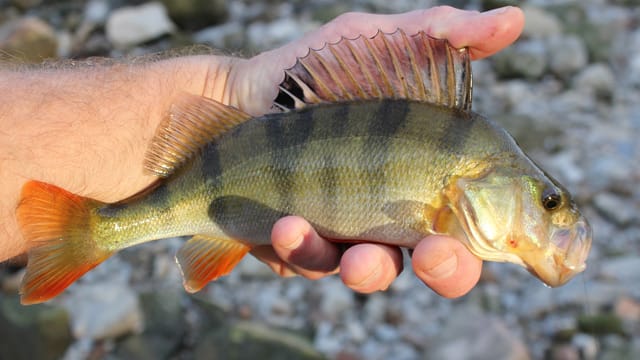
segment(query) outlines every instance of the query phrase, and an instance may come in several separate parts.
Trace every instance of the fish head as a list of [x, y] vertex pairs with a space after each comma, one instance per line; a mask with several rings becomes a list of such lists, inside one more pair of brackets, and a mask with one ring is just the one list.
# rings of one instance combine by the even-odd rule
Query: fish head
[[561, 186], [544, 174], [537, 176], [515, 174], [512, 168], [501, 171], [491, 171], [479, 178], [469, 179], [460, 178], [455, 181], [456, 194], [452, 207], [466, 236], [465, 240], [469, 249], [480, 258], [491, 261], [504, 261], [520, 264], [550, 287], [560, 286], [585, 269], [586, 261], [592, 242], [592, 233], [590, 225], [578, 210], [569, 193]]

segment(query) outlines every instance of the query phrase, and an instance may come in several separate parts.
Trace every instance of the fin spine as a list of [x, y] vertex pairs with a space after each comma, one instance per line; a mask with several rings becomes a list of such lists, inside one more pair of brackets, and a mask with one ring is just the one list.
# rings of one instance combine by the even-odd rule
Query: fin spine
[[280, 85], [280, 92], [273, 108], [288, 109], [298, 109], [310, 104], [371, 99], [404, 99], [427, 102], [464, 110], [469, 110], [471, 106], [472, 78], [468, 49], [455, 49], [445, 40], [440, 40], [419, 32], [410, 36], [399, 29], [392, 33], [385, 33], [381, 31], [371, 38], [360, 36], [354, 39], [342, 38], [337, 43], [329, 43], [319, 49], [310, 49], [307, 55], [299, 59], [294, 66], [285, 71], [285, 79]]

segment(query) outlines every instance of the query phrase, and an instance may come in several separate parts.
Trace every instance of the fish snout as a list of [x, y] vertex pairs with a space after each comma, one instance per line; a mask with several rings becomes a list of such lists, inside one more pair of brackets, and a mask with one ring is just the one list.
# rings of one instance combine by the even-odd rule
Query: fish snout
[[586, 262], [592, 243], [592, 230], [590, 224], [582, 217], [570, 227], [552, 227], [549, 234], [550, 248], [546, 259], [539, 264], [540, 266], [533, 267], [529, 270], [547, 285], [551, 287], [557, 287], [563, 285], [586, 268]]

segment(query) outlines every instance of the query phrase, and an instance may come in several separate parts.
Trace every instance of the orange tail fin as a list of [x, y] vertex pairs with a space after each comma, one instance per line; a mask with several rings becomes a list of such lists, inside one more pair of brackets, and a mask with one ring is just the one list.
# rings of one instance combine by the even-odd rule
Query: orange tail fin
[[34, 304], [46, 301], [56, 296], [77, 279], [109, 257], [113, 251], [101, 249], [92, 238], [90, 221], [93, 209], [103, 204], [99, 202], [73, 194], [55, 186], [37, 181], [29, 181], [24, 185], [17, 211], [17, 218], [24, 236], [29, 245], [28, 262], [25, 276], [22, 282], [20, 291], [22, 304]]

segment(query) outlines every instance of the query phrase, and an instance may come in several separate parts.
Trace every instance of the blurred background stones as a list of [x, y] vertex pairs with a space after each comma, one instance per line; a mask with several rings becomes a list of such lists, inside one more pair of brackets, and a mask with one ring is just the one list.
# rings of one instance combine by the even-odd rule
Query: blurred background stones
[[187, 359], [278, 358], [359, 360], [370, 359], [634, 359], [640, 352], [640, 139], [640, 14], [639, 1], [491, 0], [423, 1], [349, 0], [288, 1], [230, 0], [147, 1], [141, 0], [0, 0], [0, 60], [4, 66], [65, 58], [138, 56], [202, 43], [229, 53], [247, 56], [282, 45], [347, 11], [395, 13], [442, 4], [484, 10], [506, 5], [522, 5], [527, 18], [525, 32], [515, 45], [489, 59], [474, 62], [474, 110], [502, 123], [534, 159], [570, 189], [592, 223], [595, 241], [586, 272], [564, 287], [549, 290], [516, 265], [486, 264], [480, 284], [468, 295], [458, 300], [441, 300], [412, 275], [409, 264], [387, 292], [359, 295], [344, 287], [337, 276], [313, 282], [298, 278], [280, 279], [256, 259], [246, 258], [231, 275], [214, 283], [195, 296], [185, 294], [173, 257], [182, 240], [176, 239], [148, 244], [124, 251], [91, 272], [50, 304], [27, 307], [19, 306], [16, 294], [22, 272], [18, 266], [5, 265], [0, 272], [0, 359]]

